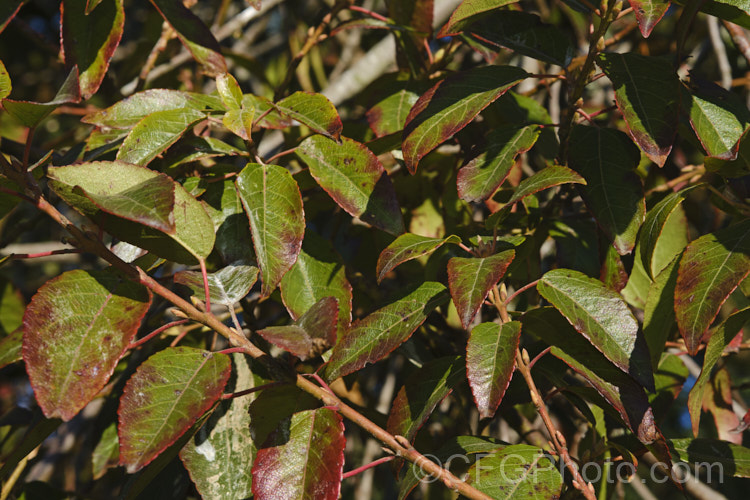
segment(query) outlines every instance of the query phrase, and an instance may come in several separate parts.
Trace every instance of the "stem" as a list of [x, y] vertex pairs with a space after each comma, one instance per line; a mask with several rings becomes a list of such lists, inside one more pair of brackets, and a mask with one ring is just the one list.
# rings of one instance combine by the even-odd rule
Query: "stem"
[[297, 148], [295, 147], [280, 152], [268, 159], [266, 162], [268, 164], [272, 163], [275, 160], [279, 158], [295, 152]]
[[225, 400], [232, 399], [243, 396], [247, 395], [269, 388], [282, 385], [286, 385], [286, 382], [271, 382], [263, 385], [237, 392], [228, 394], [223, 394], [220, 399]]
[[131, 350], [136, 348], [143, 344], [152, 338], [156, 336], [166, 330], [172, 327], [181, 325], [190, 321], [186, 319], [182, 319], [168, 323], [158, 328], [152, 332], [143, 337], [137, 341], [130, 344], [127, 348], [127, 350]]
[[63, 249], [47, 251], [35, 253], [17, 254], [12, 254], [7, 257], [14, 259], [30, 259], [35, 258], [46, 257], [54, 255], [69, 254], [76, 254], [82, 252], [78, 249], [75, 248], [71, 249]]
[[210, 293], [206, 268], [205, 261], [201, 258], [199, 261], [203, 282], [205, 299], [205, 310], [210, 313], [211, 311]]
[[371, 10], [361, 7], [352, 4], [349, 8], [350, 10], [362, 13], [367, 15], [375, 19], [385, 22], [389, 22], [389, 19]]
[[386, 456], [362, 466], [347, 472], [342, 475], [342, 479], [346, 479], [354, 476], [366, 470], [374, 467], [378, 465], [392, 461], [396, 457], [392, 456]]
[[505, 299], [504, 304], [506, 306], [521, 293], [531, 288], [536, 286], [538, 284], [539, 280], [534, 280], [536, 281], [531, 282], [515, 291], [515, 292]]
[[473, 250], [462, 243], [458, 243], [458, 246], [467, 252], [474, 256], [478, 256], [478, 254]]

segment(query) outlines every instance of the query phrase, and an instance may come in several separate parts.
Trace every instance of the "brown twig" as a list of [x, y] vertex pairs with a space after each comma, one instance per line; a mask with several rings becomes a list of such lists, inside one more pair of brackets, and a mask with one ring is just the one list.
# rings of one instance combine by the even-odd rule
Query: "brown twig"
[[748, 41], [745, 30], [739, 26], [728, 21], [723, 21], [724, 26], [729, 32], [735, 45], [749, 63], [750, 63], [750, 41]]
[[386, 456], [357, 468], [347, 472], [342, 475], [342, 479], [347, 479], [378, 465], [392, 461], [396, 457], [392, 456]]
[[186, 319], [181, 319], [166, 324], [160, 327], [146, 335], [140, 339], [128, 345], [127, 350], [131, 350], [136, 348], [145, 343], [152, 338], [158, 335], [166, 330], [175, 326], [178, 326], [186, 323], [190, 321]]
[[506, 306], [516, 297], [521, 293], [531, 288], [536, 286], [540, 280], [535, 280], [525, 285], [517, 290], [512, 294], [505, 299], [504, 305]]

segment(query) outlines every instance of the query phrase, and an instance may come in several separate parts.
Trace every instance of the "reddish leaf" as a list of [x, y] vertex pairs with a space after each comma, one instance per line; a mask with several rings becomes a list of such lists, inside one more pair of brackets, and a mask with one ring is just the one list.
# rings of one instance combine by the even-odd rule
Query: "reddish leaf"
[[676, 286], [674, 307], [678, 326], [689, 354], [695, 354], [709, 327], [718, 313], [721, 306], [736, 287], [750, 272], [750, 220], [745, 220], [737, 224], [699, 238], [689, 244], [680, 262]]
[[343, 471], [345, 439], [342, 417], [335, 411], [325, 408], [294, 413], [290, 421], [284, 419], [258, 451], [252, 471], [253, 478], [252, 491], [258, 499], [277, 499], [300, 500], [305, 499], [328, 500], [336, 500], [339, 495]]
[[221, 47], [207, 26], [183, 4], [182, 0], [150, 0], [164, 18], [176, 32], [179, 39], [192, 54], [195, 59], [204, 66], [207, 73], [211, 75], [217, 75], [227, 72], [227, 66], [221, 51]]
[[333, 297], [325, 297], [308, 309], [299, 319], [295, 325], [268, 327], [256, 332], [269, 342], [291, 353], [304, 361], [318, 356], [336, 343], [336, 326], [338, 315], [338, 300]]
[[387, 135], [401, 131], [403, 128], [410, 110], [419, 98], [419, 85], [411, 80], [398, 80], [387, 86], [388, 92], [374, 105], [369, 109], [366, 115], [370, 127], [377, 137], [383, 137]]
[[32, 299], [24, 316], [23, 357], [36, 398], [45, 415], [70, 420], [105, 386], [121, 357], [132, 340], [151, 302], [151, 295], [146, 288], [128, 281], [109, 270], [99, 271], [76, 270], [67, 272], [43, 285]]
[[399, 265], [407, 261], [418, 258], [434, 251], [446, 243], [451, 243], [456, 244], [461, 242], [460, 238], [454, 235], [444, 238], [430, 238], [410, 233], [406, 233], [401, 235], [382, 251], [378, 259], [376, 270], [378, 284], [380, 283], [386, 274]]
[[89, 13], [86, 9], [88, 0], [64, 0], [61, 4], [61, 26], [62, 54], [65, 62], [69, 67], [77, 64], [79, 71], [79, 83], [82, 99], [88, 99], [95, 94], [104, 78], [111, 59], [122, 37], [124, 25], [124, 13], [123, 0], [109, 0], [100, 4]]
[[296, 150], [298, 156], [308, 165], [311, 174], [322, 188], [349, 214], [392, 234], [401, 234], [404, 229], [401, 213], [396, 194], [389, 176], [376, 156], [363, 144], [344, 137], [340, 143], [319, 135], [314, 135], [305, 140]]
[[408, 115], [403, 134], [403, 142], [402, 149], [405, 163], [411, 174], [415, 173], [419, 161], [427, 154], [462, 129], [470, 122], [486, 107], [527, 76], [525, 70], [511, 66], [487, 66], [473, 69], [453, 75], [439, 82], [420, 97]]
[[331, 380], [359, 370], [369, 363], [373, 363], [383, 358], [409, 338], [433, 309], [445, 302], [447, 298], [445, 286], [436, 282], [425, 282], [406, 296], [385, 306], [353, 324], [337, 343], [327, 366], [326, 377]]
[[448, 276], [451, 296], [456, 307], [463, 327], [468, 329], [474, 317], [492, 288], [496, 285], [503, 276], [507, 268], [515, 256], [515, 250], [507, 250], [498, 254], [483, 258], [466, 258], [452, 257], [448, 263]]
[[736, 428], [740, 423], [740, 419], [732, 408], [732, 390], [730, 376], [726, 368], [722, 368], [715, 373], [711, 384], [707, 385], [704, 392], [702, 406], [704, 411], [710, 413], [713, 417], [719, 439], [741, 445], [743, 440], [741, 433], [734, 433], [730, 431]]
[[119, 421], [120, 462], [130, 473], [134, 473], [148, 464], [181, 436], [219, 399], [231, 373], [231, 362], [229, 356], [187, 347], [169, 347], [151, 356], [140, 366], [124, 387], [118, 412]]
[[343, 125], [335, 107], [326, 97], [321, 94], [309, 92], [298, 91], [276, 103], [275, 108], [281, 113], [307, 126], [312, 130], [339, 141]]
[[404, 436], [407, 440], [412, 441], [421, 427], [429, 417], [435, 408], [451, 391], [454, 387], [464, 379], [464, 367], [465, 363], [463, 357], [452, 357], [448, 356], [436, 359], [426, 363], [419, 369], [409, 376], [395, 398], [388, 418], [387, 427], [388, 432], [394, 435]]
[[255, 251], [262, 278], [262, 296], [267, 298], [276, 287], [284, 275], [294, 264], [300, 251], [305, 229], [304, 214], [301, 196], [297, 184], [291, 175], [285, 168], [275, 165], [263, 165], [250, 163], [239, 174], [236, 182], [238, 191], [250, 223]]
[[670, 6], [670, 2], [663, 0], [628, 0], [634, 12], [641, 32], [644, 38], [648, 37], [655, 26], [662, 18]]
[[495, 413], [501, 401], [515, 370], [515, 353], [520, 341], [521, 323], [517, 321], [512, 321], [501, 325], [496, 323], [482, 323], [473, 328], [467, 344], [466, 371], [473, 396], [481, 418], [491, 418]]

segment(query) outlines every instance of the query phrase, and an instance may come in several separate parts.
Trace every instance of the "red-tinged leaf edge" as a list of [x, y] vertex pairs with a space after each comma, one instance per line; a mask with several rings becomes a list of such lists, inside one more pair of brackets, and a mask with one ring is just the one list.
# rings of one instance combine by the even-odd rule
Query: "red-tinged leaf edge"
[[633, 10], [641, 32], [644, 38], [648, 38], [654, 28], [664, 16], [670, 6], [670, 2], [666, 1], [652, 0], [628, 0]]

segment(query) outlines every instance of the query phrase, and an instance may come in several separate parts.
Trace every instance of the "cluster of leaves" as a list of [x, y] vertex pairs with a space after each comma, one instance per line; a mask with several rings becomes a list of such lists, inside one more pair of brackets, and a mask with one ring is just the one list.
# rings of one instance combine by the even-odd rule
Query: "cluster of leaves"
[[[31, 498], [46, 480], [71, 494], [132, 498], [155, 491], [162, 498], [196, 493], [205, 498], [336, 498], [360, 486], [343, 466], [373, 459], [365, 444], [372, 435], [398, 456], [383, 474], [382, 496], [443, 495], [446, 484], [473, 498], [552, 498], [565, 494], [609, 498], [622, 492], [610, 484], [623, 463], [646, 475], [638, 459], [653, 456], [668, 467], [676, 462], [721, 464], [724, 477], [750, 477], [750, 450], [741, 445], [750, 417], [736, 414], [742, 391], [743, 326], [750, 317], [750, 113], [740, 93], [717, 85], [718, 57], [684, 58], [702, 43], [701, 25], [722, 18], [738, 46], [729, 70], [745, 75], [741, 26], [750, 27], [750, 4], [718, 0], [671, 7], [668, 2], [607, 0], [597, 7], [583, 0], [556, 3], [464, 0], [445, 19], [436, 19], [440, 0], [386, 1], [384, 15], [343, 0], [327, 7], [302, 38], [277, 50], [260, 77], [263, 60], [245, 61], [214, 36], [207, 11], [189, 8], [180, 0], [151, 0], [152, 5], [126, 10], [123, 0], [63, 0], [60, 4], [60, 90], [46, 103], [29, 100], [15, 56], [0, 51], [1, 214], [3, 246], [64, 235], [68, 249], [4, 255], [0, 307], [0, 366], [3, 370], [0, 434], [2, 497]], [[336, 69], [339, 55], [364, 40], [370, 48], [383, 32], [395, 38], [397, 73], [371, 76], [374, 82], [349, 100], [319, 92]], [[115, 88], [129, 77], [116, 49], [141, 18], [162, 29], [142, 36], [155, 47], [130, 91]], [[0, 36], [7, 47], [28, 18], [35, 3], [16, 0], [0, 6]], [[192, 55], [191, 69], [156, 86], [148, 78], [155, 62], [181, 50]], [[282, 28], [268, 20], [277, 11], [300, 24], [292, 9], [271, 1], [247, 29], [272, 39]], [[434, 483], [419, 485], [424, 456], [464, 456]], [[255, 12], [225, 0], [214, 17], [222, 28]], [[36, 257], [58, 254], [81, 258], [32, 270]], [[668, 484], [651, 483], [656, 491], [680, 495], [681, 477], [670, 474]], [[607, 464], [594, 480], [573, 471], [583, 464]], [[744, 486], [729, 482], [711, 485], [732, 495]], [[60, 453], [76, 456], [73, 471], [61, 465]]]

